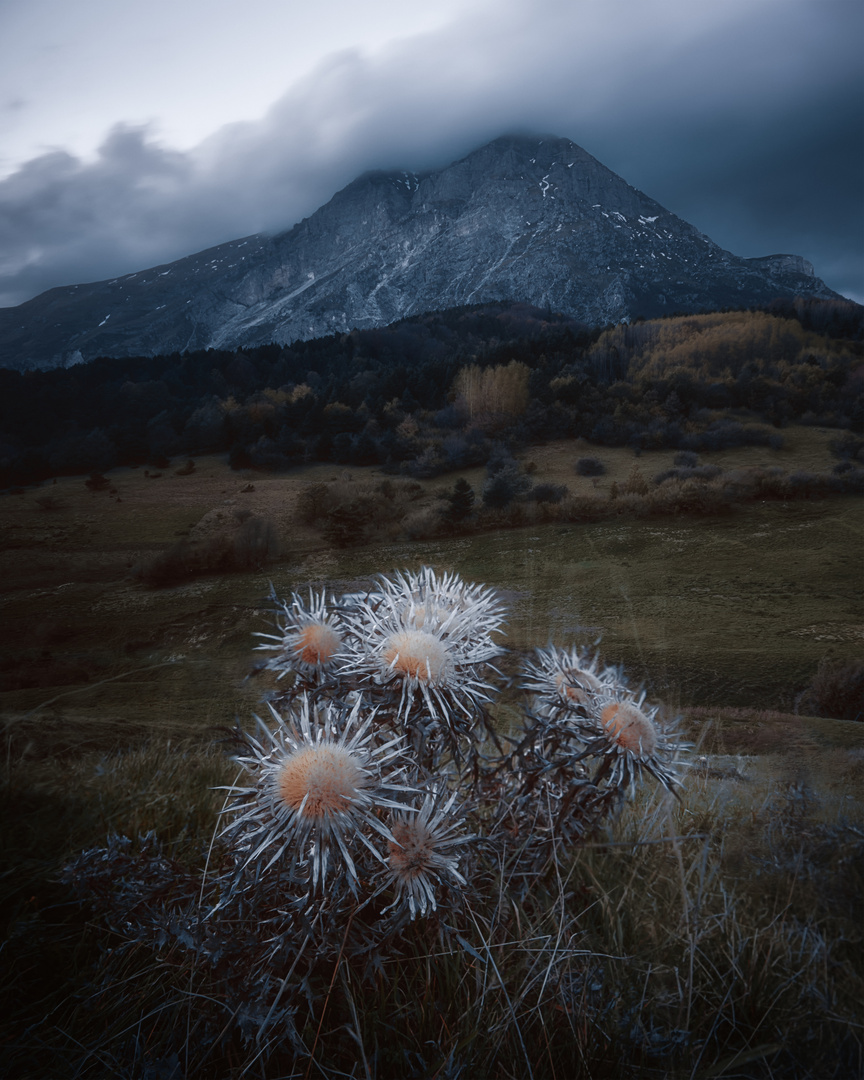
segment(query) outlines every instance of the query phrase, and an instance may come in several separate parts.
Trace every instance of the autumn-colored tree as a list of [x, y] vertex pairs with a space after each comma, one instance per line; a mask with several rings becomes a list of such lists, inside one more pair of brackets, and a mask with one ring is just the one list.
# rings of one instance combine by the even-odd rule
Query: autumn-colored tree
[[529, 402], [529, 385], [530, 369], [523, 363], [514, 360], [507, 364], [481, 369], [477, 364], [461, 369], [457, 374], [453, 388], [457, 398], [462, 401], [469, 417], [473, 420], [482, 417], [514, 417], [523, 414]]

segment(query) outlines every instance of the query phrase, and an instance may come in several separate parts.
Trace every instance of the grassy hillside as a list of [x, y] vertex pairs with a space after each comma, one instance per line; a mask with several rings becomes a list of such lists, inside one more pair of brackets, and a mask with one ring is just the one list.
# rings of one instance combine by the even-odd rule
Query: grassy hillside
[[[494, 1076], [844, 1078], [859, 1074], [864, 1060], [855, 1004], [860, 998], [861, 829], [864, 824], [864, 724], [793, 714], [795, 701], [825, 655], [851, 661], [861, 655], [861, 502], [851, 497], [745, 503], [717, 517], [640, 517], [625, 510], [596, 523], [563, 522], [413, 541], [404, 536], [407, 517], [435, 512], [454, 477], [419, 482], [366, 546], [335, 549], [297, 515], [297, 499], [311, 482], [373, 487], [386, 479], [378, 470], [315, 465], [283, 474], [238, 473], [217, 457], [197, 459], [194, 472], [114, 470], [105, 490], [89, 490], [81, 476], [0, 500], [4, 761], [1, 890], [7, 970], [0, 1056], [9, 1077], [338, 1076]], [[680, 805], [648, 783], [610, 830], [539, 874], [528, 898], [512, 904], [504, 876], [477, 919], [457, 923], [474, 953], [444, 947], [430, 924], [411, 923], [400, 952], [370, 983], [357, 966], [326, 965], [310, 982], [311, 1006], [297, 1001], [296, 1023], [313, 1057], [259, 1059], [262, 1045], [244, 1041], [223, 1009], [219, 981], [174, 943], [157, 950], [118, 938], [58, 880], [64, 863], [116, 832], [135, 838], [154, 829], [179, 878], [197, 881], [223, 797], [212, 788], [237, 776], [218, 741], [237, 717], [244, 724], [275, 676], [255, 668], [254, 631], [269, 629], [269, 583], [282, 595], [316, 582], [340, 591], [360, 586], [378, 572], [427, 564], [497, 587], [509, 604], [507, 673], [538, 644], [594, 644], [662, 700], [695, 745]], [[134, 576], [136, 567], [177, 542], [236, 536], [250, 516], [275, 523], [282, 556], [257, 570], [200, 576], [168, 588], [149, 588]], [[625, 484], [635, 462], [648, 478], [672, 466], [673, 451], [632, 452], [568, 441], [530, 450], [535, 482], [555, 483], [606, 506], [612, 483]], [[828, 430], [791, 428], [784, 449], [741, 447], [704, 456], [726, 470], [756, 466], [824, 472], [832, 466]], [[607, 470], [597, 481], [574, 474], [574, 461], [587, 454], [601, 456]], [[516, 716], [511, 694], [496, 709], [502, 728]], [[461, 473], [479, 493], [485, 474], [479, 469]]]
[[[248, 682], [251, 634], [264, 627], [271, 580], [282, 594], [316, 581], [359, 581], [384, 570], [431, 563], [495, 585], [511, 597], [510, 646], [522, 650], [549, 640], [590, 642], [602, 636], [604, 656], [625, 663], [673, 706], [717, 704], [789, 709], [825, 654], [854, 659], [862, 641], [860, 578], [861, 513], [856, 498], [748, 504], [718, 518], [634, 519], [626, 514], [594, 524], [564, 524], [411, 542], [401, 539], [402, 521], [387, 523], [368, 546], [343, 551], [327, 546], [319, 531], [297, 520], [296, 499], [307, 484], [337, 481], [360, 488], [383, 480], [377, 470], [316, 465], [281, 475], [235, 473], [218, 458], [203, 458], [190, 476], [122, 469], [110, 474], [110, 489], [93, 493], [79, 476], [2, 500], [2, 711], [14, 739], [42, 739], [55, 728], [74, 742], [80, 729], [103, 725], [115, 744], [152, 727], [178, 735], [229, 722], [259, 696], [259, 685]], [[253, 572], [200, 577], [168, 589], [148, 589], [133, 577], [137, 565], [180, 540], [235, 534], [248, 513], [273, 521], [284, 551], [278, 560]], [[624, 482], [636, 462], [648, 477], [672, 465], [671, 451], [646, 452], [639, 458], [620, 448], [599, 451], [608, 471], [597, 481], [574, 474], [574, 461], [592, 448], [566, 441], [531, 450], [535, 480], [569, 485], [572, 491], [605, 506], [611, 484]], [[726, 468], [782, 462], [784, 467], [820, 470], [830, 463], [827, 434], [807, 428], [791, 430], [787, 449], [740, 448], [709, 455]], [[434, 510], [442, 481], [417, 482], [404, 510], [409, 516]], [[480, 469], [462, 473], [479, 492], [484, 477]]]

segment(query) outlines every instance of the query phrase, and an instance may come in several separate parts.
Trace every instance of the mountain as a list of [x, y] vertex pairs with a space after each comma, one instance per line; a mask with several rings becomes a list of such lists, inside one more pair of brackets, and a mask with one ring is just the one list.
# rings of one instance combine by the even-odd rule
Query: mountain
[[15, 308], [0, 309], [0, 365], [19, 369], [55, 367], [103, 356], [132, 356], [290, 341], [385, 324], [415, 313], [466, 304], [512, 299], [559, 311], [593, 325], [672, 313], [757, 305], [793, 295], [838, 299], [803, 258], [788, 254], [747, 260], [731, 254], [623, 180], [570, 140], [548, 137], [502, 137], [437, 172], [370, 172], [348, 185], [309, 218], [276, 236], [252, 235], [155, 268], [101, 282], [53, 289]]

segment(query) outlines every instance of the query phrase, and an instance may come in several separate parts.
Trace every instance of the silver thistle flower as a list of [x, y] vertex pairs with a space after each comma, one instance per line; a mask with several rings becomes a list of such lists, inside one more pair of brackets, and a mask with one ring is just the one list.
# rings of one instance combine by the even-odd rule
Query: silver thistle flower
[[447, 798], [434, 792], [426, 795], [418, 812], [412, 815], [403, 810], [396, 813], [392, 821], [387, 876], [398, 892], [393, 907], [402, 902], [407, 905], [412, 921], [418, 914], [424, 916], [437, 908], [435, 883], [442, 880], [465, 886], [467, 881], [458, 870], [458, 858], [452, 850], [472, 838], [457, 833], [462, 818], [452, 811], [458, 793], [454, 792]]
[[620, 675], [616, 669], [607, 667], [601, 668], [597, 659], [576, 648], [568, 650], [551, 645], [536, 649], [534, 657], [524, 665], [522, 688], [533, 694], [533, 711], [539, 715], [551, 718], [559, 714], [589, 715], [598, 695], [614, 693], [621, 688]]
[[335, 600], [328, 604], [325, 592], [315, 593], [310, 589], [308, 604], [298, 593], [292, 593], [290, 601], [277, 601], [276, 634], [260, 633], [256, 635], [273, 643], [256, 646], [260, 650], [274, 651], [278, 654], [265, 665], [278, 672], [278, 679], [295, 672], [308, 680], [319, 682], [331, 676], [341, 656], [346, 629], [336, 609]]
[[523, 670], [522, 687], [534, 696], [523, 739], [515, 747], [511, 767], [519, 781], [518, 798], [520, 804], [537, 803], [537, 813], [560, 838], [571, 839], [615, 810], [626, 792], [646, 771], [673, 793], [678, 783], [674, 760], [678, 745], [657, 723], [657, 709], [645, 704], [645, 692], [636, 697], [628, 688], [618, 669], [601, 666], [596, 658], [576, 649], [565, 650], [551, 645], [536, 652]]
[[482, 704], [491, 700], [492, 686], [486, 680], [488, 662], [502, 652], [491, 636], [500, 630], [504, 607], [489, 588], [466, 583], [455, 574], [437, 575], [431, 568], [424, 568], [418, 573], [396, 573], [392, 578], [382, 577], [379, 592], [368, 595], [350, 622], [351, 633], [340, 672], [358, 675], [369, 688], [382, 688], [383, 695], [395, 703], [397, 716], [404, 720], [419, 705], [434, 722], [453, 735], [466, 733]]
[[346, 715], [330, 702], [313, 707], [305, 693], [284, 718], [270, 706], [275, 725], [272, 729], [257, 717], [261, 738], [245, 736], [250, 753], [236, 757], [253, 779], [252, 785], [232, 787], [233, 805], [225, 812], [236, 814], [221, 834], [232, 841], [245, 867], [264, 860], [263, 871], [282, 859], [298, 883], [310, 878], [313, 891], [324, 883], [332, 853], [339, 855], [351, 888], [355, 889], [359, 878], [354, 857], [367, 852], [383, 862], [369, 835], [375, 832], [389, 842], [392, 834], [377, 816], [382, 809], [397, 809], [403, 805], [395, 798], [416, 790], [401, 783], [403, 776], [401, 736], [376, 746], [373, 727], [374, 709], [361, 716], [361, 701]]
[[650, 773], [668, 790], [674, 792], [680, 781], [674, 765], [674, 757], [680, 747], [657, 723], [658, 708], [646, 704], [644, 691], [637, 697], [620, 692], [596, 697], [590, 719], [583, 726], [583, 737], [587, 742], [586, 753], [603, 756], [603, 764], [594, 779], [595, 784], [605, 777], [610, 786], [622, 789], [632, 786], [644, 770]]

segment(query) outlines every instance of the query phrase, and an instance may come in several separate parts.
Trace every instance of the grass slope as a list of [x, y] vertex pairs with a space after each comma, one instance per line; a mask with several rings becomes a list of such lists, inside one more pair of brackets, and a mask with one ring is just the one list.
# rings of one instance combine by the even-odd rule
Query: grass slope
[[[1, 893], [7, 972], [0, 1036], [9, 1077], [314, 1075], [455, 1076], [464, 1068], [488, 1076], [852, 1077], [864, 1066], [855, 1010], [860, 994], [864, 725], [791, 714], [794, 698], [826, 652], [849, 660], [861, 653], [860, 504], [850, 498], [746, 506], [725, 517], [538, 527], [412, 544], [395, 536], [359, 550], [336, 551], [296, 519], [292, 506], [303, 484], [345, 473], [360, 484], [370, 471], [316, 467], [283, 476], [237, 475], [217, 459], [201, 459], [190, 476], [119, 469], [109, 477], [117, 492], [90, 493], [80, 477], [1, 501], [4, 766]], [[197, 866], [221, 802], [213, 787], [234, 779], [214, 729], [247, 717], [272, 676], [252, 676], [254, 630], [266, 629], [269, 580], [282, 595], [313, 580], [348, 588], [376, 572], [428, 562], [503, 589], [512, 603], [507, 645], [517, 653], [547, 642], [601, 642], [604, 659], [622, 662], [676, 713], [696, 747], [683, 804], [674, 808], [647, 789], [599, 846], [572, 853], [535, 887], [532, 904], [518, 911], [496, 896], [479, 915], [488, 949], [484, 960], [445, 956], [418, 926], [408, 955], [371, 987], [355, 971], [325, 972], [318, 1002], [300, 1023], [310, 1046], [320, 1031], [314, 1066], [275, 1060], [265, 1068], [221, 1020], [209, 1045], [194, 1033], [211, 1022], [190, 1003], [219, 994], [204, 972], [175, 952], [119, 947], [57, 882], [63, 862], [115, 831], [134, 836], [154, 829], [176, 860]], [[130, 577], [135, 563], [186, 533], [205, 535], [236, 527], [238, 508], [274, 519], [283, 538], [284, 556], [266, 570], [199, 580], [151, 591]], [[742, 449], [710, 456], [726, 467], [767, 462], [823, 470], [831, 466], [826, 433], [798, 428], [781, 451]], [[567, 443], [532, 450], [537, 479], [597, 491], [571, 467], [590, 448]], [[633, 454], [604, 449], [605, 485], [627, 479]], [[671, 465], [671, 453], [644, 454], [638, 461], [648, 477]], [[422, 485], [430, 506], [441, 480]], [[60, 505], [46, 509], [36, 500], [48, 492]]]

